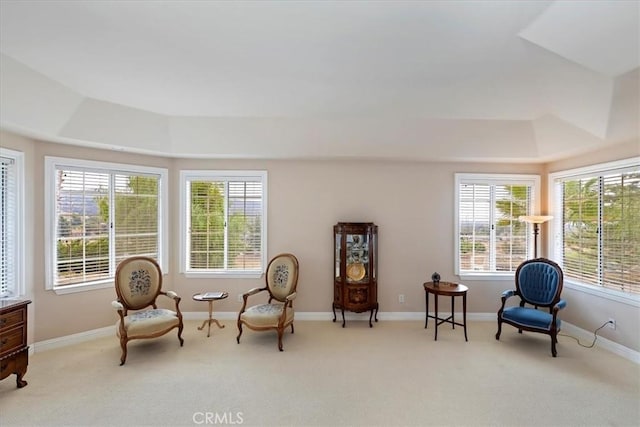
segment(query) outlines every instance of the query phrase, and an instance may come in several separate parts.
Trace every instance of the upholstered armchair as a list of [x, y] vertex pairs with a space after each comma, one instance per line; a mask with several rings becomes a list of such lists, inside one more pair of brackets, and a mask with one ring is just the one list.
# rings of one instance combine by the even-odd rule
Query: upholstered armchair
[[[557, 313], [566, 306], [566, 301], [560, 298], [563, 286], [563, 273], [559, 265], [552, 261], [544, 258], [537, 258], [523, 262], [517, 269], [515, 275], [515, 290], [507, 290], [502, 293], [502, 305], [497, 314], [498, 328], [496, 335], [496, 340], [500, 339], [502, 323], [506, 323], [517, 328], [520, 334], [523, 330], [551, 335], [551, 348], [553, 357], [557, 356], [556, 346], [557, 342], [557, 335], [561, 328], [561, 321]], [[506, 303], [512, 297], [519, 297], [519, 305], [507, 307]]]
[[[130, 340], [153, 338], [161, 336], [176, 328], [178, 329], [178, 337], [181, 347], [185, 341], [181, 336], [183, 329], [183, 320], [179, 305], [181, 298], [173, 291], [162, 292], [162, 272], [157, 262], [152, 258], [137, 256], [123, 260], [118, 266], [116, 270], [115, 284], [117, 300], [112, 302], [113, 308], [117, 311], [119, 319], [116, 324], [116, 333], [120, 340], [122, 352], [120, 366], [125, 363], [127, 355], [127, 344]], [[158, 307], [156, 301], [160, 296], [172, 299], [175, 304], [175, 311]]]
[[[277, 331], [279, 351], [283, 351], [282, 339], [284, 330], [291, 325], [291, 333], [294, 333], [294, 315], [293, 302], [297, 295], [296, 291], [299, 271], [298, 260], [294, 255], [286, 253], [277, 255], [269, 262], [265, 276], [266, 286], [262, 288], [254, 288], [243, 294], [243, 304], [238, 316], [237, 324], [239, 332], [236, 340], [239, 345], [244, 325], [255, 331], [264, 331], [273, 330]], [[264, 292], [267, 292], [268, 299], [267, 303], [254, 305], [247, 307], [249, 298]]]

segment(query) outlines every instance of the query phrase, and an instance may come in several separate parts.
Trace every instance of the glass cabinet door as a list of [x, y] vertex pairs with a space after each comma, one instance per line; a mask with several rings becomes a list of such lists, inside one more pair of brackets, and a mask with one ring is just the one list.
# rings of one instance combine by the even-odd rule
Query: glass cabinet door
[[335, 250], [334, 258], [335, 266], [335, 278], [339, 280], [341, 277], [341, 273], [340, 269], [341, 265], [341, 247], [342, 235], [334, 232]]
[[367, 281], [369, 272], [369, 247], [368, 236], [365, 234], [346, 234], [346, 276], [348, 282], [354, 282]]

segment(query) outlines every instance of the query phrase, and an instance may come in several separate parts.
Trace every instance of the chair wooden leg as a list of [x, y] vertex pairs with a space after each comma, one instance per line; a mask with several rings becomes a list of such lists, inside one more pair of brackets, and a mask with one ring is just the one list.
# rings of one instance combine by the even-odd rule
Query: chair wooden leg
[[284, 329], [279, 329], [277, 330], [278, 336], [278, 347], [280, 351], [283, 351], [283, 346], [282, 341]]
[[557, 352], [556, 348], [557, 338], [555, 334], [551, 336], [551, 343], [552, 355], [553, 357], [557, 357]]
[[243, 331], [241, 322], [238, 322], [237, 327], [238, 325], [239, 334], [238, 334], [236, 339], [238, 344], [239, 344], [241, 335], [242, 335]]
[[182, 324], [181, 323], [178, 329], [178, 337], [180, 344], [181, 348], [183, 346], [184, 342], [184, 340], [181, 335], [182, 335], [184, 325]]
[[497, 332], [495, 336], [496, 340], [499, 340], [501, 333], [501, 327], [502, 323], [499, 318], [498, 321], [498, 328]]
[[294, 327], [293, 323], [289, 326], [291, 326], [291, 332], [293, 335], [294, 331]]
[[120, 361], [120, 366], [124, 365], [126, 360], [127, 354], [127, 341], [121, 339], [120, 342], [122, 353]]

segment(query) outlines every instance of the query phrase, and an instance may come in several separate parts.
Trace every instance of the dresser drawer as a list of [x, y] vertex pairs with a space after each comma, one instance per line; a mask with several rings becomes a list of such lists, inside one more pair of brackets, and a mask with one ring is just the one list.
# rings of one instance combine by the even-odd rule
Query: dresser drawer
[[24, 327], [20, 326], [10, 330], [0, 332], [0, 358], [7, 354], [11, 352], [26, 346], [25, 336], [26, 336]]
[[26, 309], [23, 308], [15, 310], [9, 311], [0, 315], [0, 331], [2, 331], [15, 327], [16, 325], [24, 323], [26, 319]]

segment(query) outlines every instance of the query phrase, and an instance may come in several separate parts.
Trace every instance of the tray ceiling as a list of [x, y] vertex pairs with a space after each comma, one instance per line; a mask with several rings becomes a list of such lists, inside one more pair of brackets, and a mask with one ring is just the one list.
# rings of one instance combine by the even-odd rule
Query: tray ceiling
[[56, 141], [183, 157], [250, 158], [311, 158], [360, 157], [435, 160], [512, 161], [546, 161], [638, 138], [640, 7], [638, 2], [579, 1], [455, 2], [451, 1], [303, 2], [250, 1], [236, 2], [5, 1], [0, 2], [0, 124], [6, 129]]

